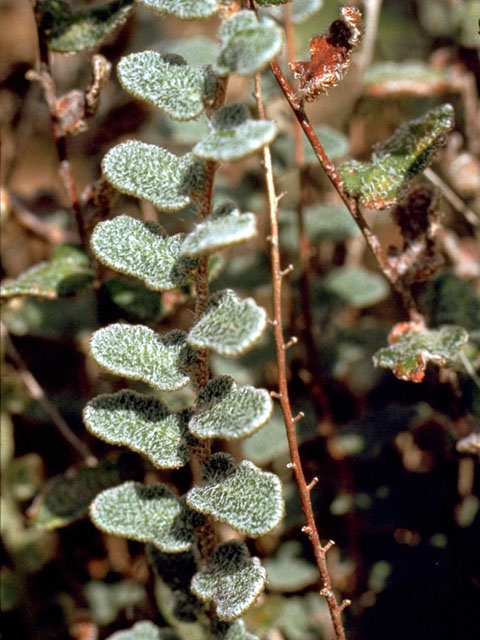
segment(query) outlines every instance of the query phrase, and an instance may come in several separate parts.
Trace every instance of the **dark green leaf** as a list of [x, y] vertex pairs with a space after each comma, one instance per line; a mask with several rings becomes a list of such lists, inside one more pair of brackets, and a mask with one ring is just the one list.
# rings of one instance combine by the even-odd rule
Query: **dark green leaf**
[[72, 476], [71, 470], [63, 475], [52, 478], [47, 484], [41, 494], [36, 500], [31, 511], [32, 523], [46, 529], [54, 529], [65, 526], [86, 515], [90, 504], [97, 494], [104, 489], [115, 485], [132, 476], [135, 468], [132, 459], [132, 454], [123, 454], [106, 460], [93, 467], [84, 465]]
[[286, 436], [285, 425], [283, 415], [277, 408], [269, 422], [251, 436], [244, 440], [242, 444], [242, 449], [244, 456], [259, 466], [263, 466], [268, 464], [277, 457], [288, 453], [289, 449], [288, 441]]
[[428, 88], [432, 91], [438, 83], [447, 83], [447, 77], [446, 71], [418, 61], [405, 61], [399, 62], [387, 61], [374, 64], [366, 71], [363, 80], [370, 94], [375, 94], [376, 92], [374, 88], [378, 86], [380, 91], [384, 92], [389, 90], [399, 92], [409, 93], [415, 88], [423, 87]]
[[419, 382], [424, 379], [427, 363], [432, 362], [441, 367], [453, 364], [457, 355], [467, 342], [469, 333], [463, 328], [458, 326], [444, 326], [434, 330], [407, 331], [400, 336], [393, 344], [378, 351], [373, 357], [375, 366], [391, 369], [397, 378], [408, 381]]
[[[349, 152], [350, 144], [348, 138], [341, 132], [327, 125], [316, 125], [315, 131], [327, 155], [333, 160], [344, 157]], [[305, 137], [303, 139], [305, 155], [305, 162], [314, 165], [318, 165], [318, 160], [310, 144]]]
[[362, 308], [370, 306], [379, 302], [387, 297], [389, 293], [389, 286], [385, 279], [380, 275], [360, 267], [339, 267], [332, 270], [325, 279], [322, 284], [325, 289], [343, 301], [344, 304], [357, 308]]
[[[312, 205], [305, 208], [304, 217], [305, 229], [312, 243], [318, 243], [324, 240], [329, 240], [335, 242], [342, 242], [359, 234], [359, 229], [348, 210], [343, 206]], [[281, 221], [280, 231], [281, 247], [293, 252], [298, 251], [299, 236], [296, 212], [287, 210], [281, 212], [280, 223]]]
[[322, 8], [325, 0], [292, 0], [292, 20], [295, 25], [305, 22]]
[[92, 580], [85, 585], [84, 592], [88, 605], [89, 613], [93, 622], [102, 627], [113, 623], [125, 609], [140, 606], [146, 601], [147, 596], [145, 588], [142, 584], [132, 579], [126, 579], [113, 583], [97, 580]]
[[262, 7], [274, 6], [279, 5], [285, 4], [290, 1], [288, 0], [256, 0], [256, 4]]
[[260, 640], [257, 636], [248, 632], [245, 627], [243, 620], [236, 620], [230, 623], [217, 620], [213, 620], [211, 623], [211, 634], [212, 640]]
[[4, 282], [0, 289], [0, 297], [7, 298], [19, 296], [25, 296], [52, 300], [61, 297], [71, 296], [84, 290], [92, 284], [95, 274], [89, 266], [88, 258], [82, 250], [76, 247], [68, 245], [61, 245], [55, 248], [49, 261], [35, 265], [14, 280]]
[[291, 592], [298, 591], [318, 581], [319, 577], [319, 572], [317, 567], [311, 563], [306, 561], [302, 557], [302, 546], [296, 541], [290, 541], [281, 545], [274, 558], [269, 558], [264, 561], [264, 565], [267, 572], [269, 590], [284, 592]]
[[213, 65], [216, 58], [218, 47], [214, 40], [202, 35], [194, 36], [192, 32], [188, 38], [173, 38], [170, 40], [162, 40], [160, 44], [162, 53], [175, 53], [181, 56], [192, 66], [196, 66]]
[[443, 325], [459, 325], [470, 331], [474, 331], [480, 327], [480, 296], [476, 295], [473, 285], [451, 272], [445, 271], [427, 283], [426, 287], [422, 294], [421, 301], [421, 309], [429, 317], [430, 323], [434, 328]]
[[376, 148], [370, 163], [364, 163], [353, 160], [338, 166], [346, 190], [349, 194], [357, 197], [364, 206], [376, 209], [382, 209], [395, 203], [404, 195], [411, 181], [427, 168], [438, 148], [445, 144], [447, 134], [454, 126], [454, 110], [450, 104], [445, 104], [428, 112], [425, 116], [409, 122], [402, 126], [386, 141]]
[[25, 587], [21, 578], [17, 573], [3, 565], [0, 571], [0, 601], [2, 614], [13, 610], [20, 605], [25, 595], [24, 592]]
[[141, 322], [152, 323], [158, 321], [162, 314], [161, 296], [156, 292], [148, 288], [141, 282], [133, 278], [113, 277], [105, 280], [103, 284], [107, 300], [114, 305], [114, 313], [132, 322]]
[[192, 576], [195, 574], [198, 569], [196, 555], [193, 551], [172, 554], [161, 551], [153, 544], [148, 544], [147, 550], [149, 561], [153, 566], [159, 577], [174, 591], [181, 590], [185, 591], [189, 589]]
[[41, 17], [40, 29], [46, 34], [49, 47], [54, 51], [68, 53], [75, 53], [98, 45], [106, 37], [118, 27], [125, 22], [133, 6], [134, 0], [114, 0], [104, 5], [74, 12], [66, 1], [60, 0], [43, 0], [39, 6]]

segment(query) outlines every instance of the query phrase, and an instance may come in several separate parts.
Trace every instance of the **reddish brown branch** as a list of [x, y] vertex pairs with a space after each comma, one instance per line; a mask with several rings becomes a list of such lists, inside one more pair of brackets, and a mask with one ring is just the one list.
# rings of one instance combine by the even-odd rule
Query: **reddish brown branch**
[[[273, 304], [274, 320], [272, 321], [276, 351], [279, 391], [275, 395], [279, 400], [284, 417], [292, 462], [289, 466], [293, 469], [300, 496], [303, 511], [305, 516], [306, 526], [302, 529], [309, 537], [324, 586], [321, 593], [326, 598], [337, 640], [346, 640], [341, 614], [342, 609], [347, 605], [339, 604], [335, 596], [327, 564], [326, 554], [333, 542], [322, 546], [316, 526], [310, 495], [312, 485], [307, 485], [304, 474], [299, 453], [295, 424], [301, 418], [293, 416], [290, 402], [287, 379], [286, 351], [283, 333], [283, 327], [282, 304], [281, 300], [283, 279], [280, 261], [278, 223], [278, 200], [275, 190], [272, 161], [269, 147], [264, 147], [263, 154], [266, 178], [270, 217], [270, 235], [273, 288]], [[261, 91], [261, 82], [258, 74], [255, 78], [255, 94], [260, 118], [265, 118], [265, 111]]]
[[[195, 302], [194, 323], [198, 322], [207, 307], [209, 295], [209, 256], [200, 256], [195, 275]], [[215, 175], [218, 165], [213, 161], [206, 161], [205, 166], [205, 183], [201, 193], [197, 194], [194, 201], [198, 218], [202, 221], [211, 213]], [[202, 562], [206, 564], [214, 551], [217, 541], [217, 535], [213, 518], [205, 517], [204, 523], [197, 531], [197, 540]], [[202, 479], [202, 470], [211, 453], [211, 439], [204, 439], [192, 448], [191, 469], [194, 484], [199, 484]], [[196, 354], [196, 362], [192, 372], [192, 377], [197, 393], [208, 383], [210, 375], [208, 349], [197, 349]], [[207, 110], [209, 116], [223, 105], [225, 98], [228, 78], [223, 78], [218, 82], [215, 96]], [[215, 611], [213, 605], [206, 610], [207, 616], [211, 618], [215, 618]]]
[[304, 109], [303, 105], [298, 99], [290, 85], [278, 62], [274, 61], [269, 65], [297, 120], [308, 139], [316, 156], [330, 181], [346, 205], [361, 231], [381, 270], [392, 286], [400, 296], [406, 308], [412, 317], [418, 317], [415, 303], [409, 289], [404, 286], [399, 278], [397, 273], [390, 263], [377, 237], [372, 231], [361, 212], [356, 198], [348, 195], [345, 191], [342, 179], [335, 166], [326, 153]]
[[101, 91], [110, 74], [111, 64], [102, 56], [97, 54], [92, 57], [92, 78], [90, 84], [85, 91], [73, 90], [62, 96], [57, 97], [55, 81], [51, 70], [48, 43], [42, 23], [43, 14], [40, 5], [36, 3], [34, 9], [37, 29], [39, 48], [39, 60], [36, 70], [31, 70], [25, 75], [28, 79], [38, 81], [42, 87], [50, 118], [51, 128], [59, 163], [59, 174], [66, 192], [70, 207], [73, 213], [81, 244], [88, 251], [88, 235], [85, 228], [83, 213], [74, 176], [67, 152], [66, 138], [70, 135], [75, 135], [87, 129], [86, 119], [94, 115], [98, 107]]
[[[298, 120], [294, 118], [294, 138], [295, 160], [298, 171], [299, 191], [299, 197], [297, 209], [297, 216], [299, 237], [298, 242], [298, 251], [300, 271], [300, 293], [302, 313], [302, 324], [299, 328], [305, 348], [306, 361], [311, 376], [310, 389], [316, 405], [320, 407], [324, 425], [328, 431], [332, 422], [330, 404], [321, 382], [322, 376], [318, 351], [313, 331], [314, 324], [311, 292], [312, 278], [311, 260], [312, 256], [312, 249], [306, 228], [304, 207], [306, 200], [306, 176], [302, 129]], [[287, 57], [289, 62], [293, 62], [296, 56], [295, 49], [295, 37], [292, 19], [292, 7], [290, 3], [284, 5], [286, 44]]]
[[[26, 76], [28, 79], [38, 81], [42, 87], [49, 114], [53, 140], [55, 144], [59, 165], [59, 174], [68, 198], [69, 204], [73, 213], [81, 244], [85, 249], [88, 245], [81, 207], [71, 165], [67, 155], [66, 140], [66, 136], [59, 124], [57, 110], [57, 101], [54, 81], [49, 68], [46, 63], [41, 61], [39, 71], [29, 71]], [[39, 38], [41, 38], [39, 30]]]

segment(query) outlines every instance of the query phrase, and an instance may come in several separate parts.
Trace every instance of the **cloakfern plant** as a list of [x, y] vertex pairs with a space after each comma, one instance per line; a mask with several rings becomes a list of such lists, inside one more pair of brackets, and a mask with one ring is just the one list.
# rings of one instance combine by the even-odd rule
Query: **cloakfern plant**
[[[285, 0], [258, 0], [237, 5], [217, 0], [136, 0], [151, 10], [189, 21], [220, 14], [219, 44], [210, 64], [192, 66], [177, 52], [140, 51], [121, 58], [116, 70], [122, 89], [158, 110], [183, 142], [190, 140], [190, 126], [206, 129], [182, 156], [144, 140], [126, 140], [109, 150], [102, 162], [103, 175], [112, 188], [154, 206], [159, 219], [144, 221], [122, 213], [98, 223], [90, 236], [90, 254], [69, 245], [58, 246], [49, 259], [2, 286], [0, 294], [5, 300], [21, 296], [53, 301], [87, 291], [106, 268], [128, 277], [128, 285], [115, 278], [101, 285], [120, 306], [122, 295], [134, 300], [136, 291], [151, 302], [150, 325], [114, 323], [94, 331], [89, 344], [90, 355], [104, 371], [132, 382], [132, 387], [93, 397], [84, 408], [84, 422], [91, 435], [141, 454], [156, 470], [142, 483], [137, 456], [126, 450], [95, 465], [85, 464], [76, 477], [53, 478], [30, 512], [34, 522], [48, 529], [64, 526], [89, 511], [93, 523], [104, 532], [146, 544], [148, 560], [159, 578], [157, 600], [168, 629], [144, 620], [113, 634], [109, 640], [169, 640], [176, 639], [256, 640], [241, 620], [264, 588], [270, 571], [270, 591], [297, 591], [319, 580], [317, 568], [298, 557], [298, 547], [285, 545], [264, 565], [250, 554], [245, 538], [257, 538], [271, 532], [281, 521], [285, 508], [280, 478], [255, 466], [283, 456], [287, 446], [279, 419], [269, 422], [274, 409], [270, 392], [241, 382], [230, 369], [212, 377], [209, 358], [238, 358], [256, 346], [267, 326], [267, 313], [253, 298], [240, 295], [226, 277], [223, 287], [211, 294], [209, 285], [224, 249], [243, 243], [247, 252], [257, 232], [257, 216], [226, 197], [220, 198], [216, 172], [221, 163], [231, 163], [253, 156], [270, 144], [275, 155], [291, 165], [293, 153], [283, 145], [276, 122], [256, 117], [243, 102], [224, 103], [229, 75], [250, 77], [262, 71], [282, 51], [283, 35], [275, 20]], [[312, 242], [343, 242], [358, 233], [360, 206], [378, 211], [392, 206], [405, 243], [401, 252], [378, 261], [385, 278], [357, 266], [337, 265], [311, 286], [315, 303], [360, 310], [386, 299], [389, 282], [399, 293], [408, 293], [411, 284], [427, 279], [436, 269], [435, 234], [438, 224], [435, 199], [420, 187], [411, 187], [416, 177], [428, 166], [454, 124], [453, 107], [445, 103], [404, 124], [374, 151], [370, 161], [345, 160], [332, 181], [350, 209], [320, 205], [305, 207], [303, 225]], [[440, 314], [431, 329], [415, 315], [411, 322], [399, 323], [389, 335], [390, 345], [376, 350], [374, 365], [390, 369], [398, 378], [420, 383], [429, 364], [460, 368], [469, 334], [453, 316]], [[315, 36], [310, 43], [310, 61], [289, 63], [300, 88], [290, 103], [305, 125], [304, 101], [311, 102], [343, 77], [360, 39], [360, 12], [347, 6], [325, 36]], [[101, 7], [73, 12], [64, 0], [38, 1], [39, 29], [51, 51], [73, 53], [96, 45], [127, 19], [135, 0], [111, 0]], [[86, 95], [66, 95], [49, 103], [57, 140], [80, 130], [94, 111]], [[159, 326], [162, 302], [168, 299], [191, 305], [190, 324]], [[349, 142], [327, 128], [311, 127], [332, 159], [346, 156]], [[288, 252], [303, 245], [298, 232], [292, 243], [292, 215], [280, 210], [280, 245]], [[304, 21], [323, 4], [318, 0], [294, 0], [292, 23]], [[318, 564], [334, 625], [346, 604], [338, 604], [325, 578], [326, 561]], [[191, 482], [181, 493], [169, 482], [172, 470], [182, 470], [182, 483]], [[306, 532], [323, 561], [330, 545], [315, 544], [307, 515]], [[236, 460], [237, 440], [250, 438], [243, 450], [250, 460]], [[182, 218], [182, 233], [168, 233], [173, 216]], [[307, 148], [303, 170], [319, 157]], [[225, 524], [236, 532], [234, 540], [224, 538]], [[174, 401], [188, 389], [189, 402]], [[283, 330], [282, 322], [274, 318], [274, 330]], [[69, 118], [80, 122], [82, 127], [68, 126]], [[278, 294], [277, 274], [274, 269], [274, 290]], [[42, 77], [46, 98], [49, 83]], [[82, 109], [72, 110], [77, 98]], [[94, 261], [102, 265], [95, 275]], [[335, 627], [337, 639], [345, 635]]]
[[[256, 152], [275, 138], [276, 123], [252, 118], [246, 106], [237, 102], [223, 105], [225, 85], [230, 72], [251, 75], [261, 70], [279, 51], [283, 41], [277, 26], [260, 24], [252, 12], [242, 11], [222, 22], [220, 49], [215, 67], [190, 67], [180, 55], [162, 55], [149, 50], [122, 58], [117, 69], [121, 85], [134, 96], [155, 105], [173, 119], [186, 122], [206, 112], [211, 129], [188, 154], [179, 157], [162, 148], [142, 141], [128, 141], [110, 149], [103, 161], [104, 177], [120, 191], [149, 201], [166, 216], [192, 205], [198, 220], [189, 233], [169, 236], [159, 224], [121, 215], [96, 225], [90, 245], [99, 262], [119, 272], [141, 279], [148, 288], [160, 292], [194, 284], [195, 316], [189, 331], [172, 330], [164, 335], [144, 325], [112, 324], [93, 333], [89, 352], [100, 366], [127, 379], [144, 381], [154, 390], [174, 392], [191, 383], [197, 397], [190, 407], [174, 414], [157, 398], [128, 389], [92, 399], [83, 411], [86, 427], [98, 437], [144, 454], [157, 469], [174, 469], [189, 464], [200, 468], [189, 491], [182, 497], [161, 483], [146, 485], [130, 481], [97, 494], [90, 508], [92, 521], [103, 531], [152, 544], [154, 564], [161, 578], [168, 584], [170, 571], [164, 572], [157, 553], [178, 555], [180, 568], [187, 553], [189, 578], [175, 584], [175, 615], [181, 620], [208, 620], [212, 638], [251, 638], [240, 619], [265, 587], [266, 573], [258, 558], [251, 557], [243, 541], [218, 543], [214, 524], [222, 521], [244, 536], [258, 537], [277, 527], [285, 510], [280, 479], [247, 461], [238, 464], [226, 453], [209, 454], [212, 439], [236, 440], [253, 434], [269, 420], [273, 407], [268, 391], [238, 384], [229, 376], [209, 377], [208, 354], [212, 352], [231, 359], [251, 349], [266, 330], [267, 314], [252, 298], [242, 299], [230, 288], [208, 295], [208, 265], [212, 256], [222, 248], [250, 240], [256, 233], [256, 216], [227, 201], [213, 207], [212, 186], [218, 162], [233, 162]], [[145, 2], [147, 6], [185, 18], [198, 17], [200, 8], [211, 10], [203, 2]], [[163, 637], [160, 631], [146, 623], [112, 637]]]

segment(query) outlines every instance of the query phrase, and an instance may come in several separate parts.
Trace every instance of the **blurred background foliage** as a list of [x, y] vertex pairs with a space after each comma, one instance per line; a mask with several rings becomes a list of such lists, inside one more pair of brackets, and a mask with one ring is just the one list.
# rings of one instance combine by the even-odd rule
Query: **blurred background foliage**
[[[480, 429], [479, 377], [472, 364], [462, 373], [429, 368], [422, 384], [405, 383], [372, 365], [372, 355], [385, 344], [388, 332], [404, 315], [338, 198], [307, 149], [303, 201], [310, 244], [312, 325], [305, 327], [302, 274], [298, 257], [298, 169], [293, 158], [292, 117], [270, 74], [263, 76], [269, 116], [279, 124], [281, 133], [272, 146], [278, 192], [285, 192], [280, 219], [283, 261], [296, 265], [285, 291], [286, 333], [311, 336], [289, 352], [293, 409], [307, 414], [298, 427], [306, 478], [320, 478], [312, 494], [320, 536], [337, 541], [328, 558], [334, 584], [354, 603], [345, 612], [348, 640], [474, 640], [480, 627], [480, 520], [478, 444], [465, 444], [465, 438]], [[101, 534], [86, 517], [87, 505], [100, 489], [128, 478], [156, 478], [157, 472], [139, 456], [116, 450], [89, 436], [80, 419], [84, 404], [97, 393], [115, 391], [123, 385], [97, 369], [85, 350], [91, 331], [114, 321], [142, 322], [165, 331], [190, 323], [189, 288], [157, 295], [133, 279], [106, 273], [99, 289], [91, 290], [91, 275], [84, 265], [69, 279], [71, 264], [64, 265], [62, 300], [12, 296], [3, 306], [2, 366], [1, 460], [2, 480], [2, 547], [1, 598], [4, 640], [27, 638], [33, 640], [100, 639], [145, 617], [165, 625], [171, 591], [155, 583], [141, 544]], [[445, 263], [433, 278], [412, 288], [431, 327], [457, 323], [470, 332], [473, 355], [480, 339], [479, 259], [480, 172], [477, 98], [480, 79], [478, 24], [480, 4], [477, 0], [384, 0], [371, 64], [359, 55], [344, 82], [308, 109], [332, 159], [368, 158], [372, 145], [386, 138], [401, 123], [449, 100], [456, 109], [456, 128], [433, 168], [458, 199], [442, 197], [441, 250]], [[48, 114], [39, 85], [24, 78], [37, 59], [37, 36], [29, 0], [1, 0], [0, 110], [2, 114], [2, 279], [12, 279], [52, 256], [57, 245], [77, 243], [76, 231], [60, 181]], [[245, 618], [248, 630], [271, 640], [328, 640], [331, 630], [310, 547], [300, 530], [303, 520], [290, 471], [281, 415], [276, 413], [267, 427], [230, 450], [276, 472], [283, 479], [288, 509], [281, 529], [250, 544], [269, 570], [268, 590]], [[89, 186], [100, 177], [100, 161], [109, 148], [123, 139], [138, 138], [182, 154], [205, 134], [206, 121], [175, 122], [122, 91], [114, 72], [103, 93], [99, 112], [86, 131], [66, 141], [89, 228], [98, 220], [89, 202]], [[245, 211], [257, 212], [260, 235], [245, 249], [227, 250], [211, 264], [213, 290], [228, 286], [251, 295], [268, 309], [271, 303], [266, 204], [260, 162], [251, 159], [220, 167], [215, 200], [232, 199]], [[153, 15], [138, 5], [125, 23], [99, 49], [115, 67], [123, 54], [146, 49], [180, 53], [193, 65], [209, 63], [214, 56], [218, 17], [191, 23]], [[276, 388], [276, 368], [272, 338], [268, 333], [254, 351], [235, 361], [212, 357], [212, 370], [246, 384]], [[71, 55], [52, 54], [52, 68], [60, 94], [88, 83], [90, 52]], [[339, 2], [324, 0], [312, 17], [296, 26], [297, 59], [306, 59], [309, 39], [338, 16]], [[398, 228], [388, 212], [374, 212], [368, 218], [384, 246], [400, 243]], [[152, 205], [119, 195], [113, 211], [147, 219], [158, 219]], [[226, 99], [253, 102], [250, 81], [234, 76]], [[184, 231], [193, 219], [188, 207], [180, 215], [159, 217], [169, 234]], [[92, 470], [83, 450], [71, 446], [58, 426], [64, 424], [102, 462]], [[173, 396], [158, 394], [175, 411], [190, 402], [188, 389]], [[182, 491], [189, 487], [186, 470], [161, 475]], [[70, 1], [72, 8], [100, 3]]]

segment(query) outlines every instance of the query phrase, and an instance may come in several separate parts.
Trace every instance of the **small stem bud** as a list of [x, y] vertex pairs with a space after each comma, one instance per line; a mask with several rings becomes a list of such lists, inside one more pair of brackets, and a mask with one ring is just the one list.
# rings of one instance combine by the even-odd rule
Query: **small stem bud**
[[292, 421], [294, 424], [298, 422], [305, 417], [305, 415], [303, 411], [300, 411], [292, 420]]
[[298, 338], [295, 336], [293, 336], [288, 342], [283, 345], [283, 349], [286, 350], [298, 343]]
[[285, 269], [280, 271], [280, 275], [282, 278], [284, 277], [293, 271], [294, 267], [293, 264], [289, 264]]
[[339, 607], [339, 611], [341, 612], [347, 607], [351, 605], [352, 603], [350, 599], [344, 599], [340, 605]]

